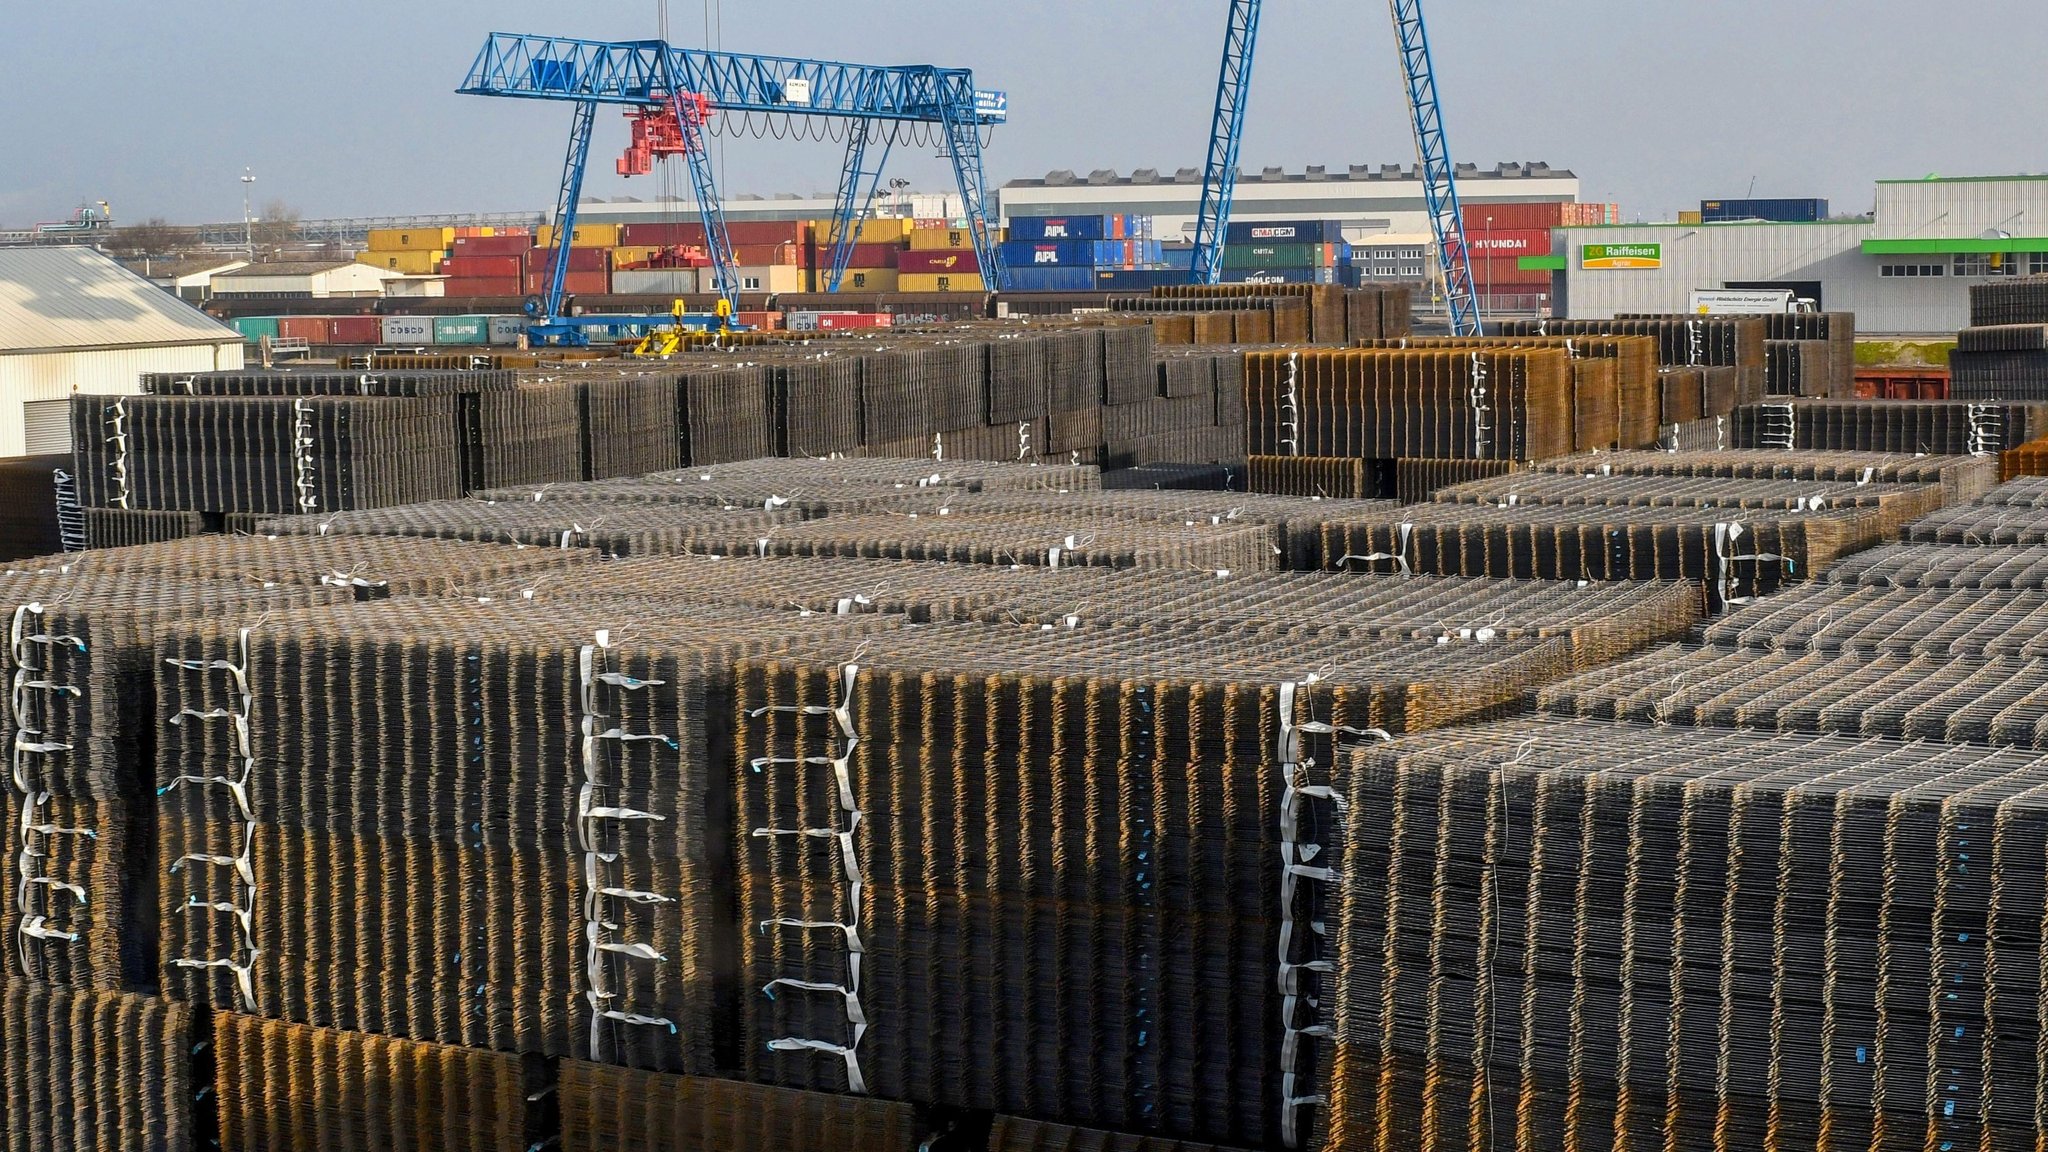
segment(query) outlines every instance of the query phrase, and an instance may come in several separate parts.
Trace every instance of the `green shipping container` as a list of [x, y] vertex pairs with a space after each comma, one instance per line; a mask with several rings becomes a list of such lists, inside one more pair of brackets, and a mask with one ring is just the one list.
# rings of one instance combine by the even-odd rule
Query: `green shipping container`
[[1317, 268], [1330, 266], [1333, 246], [1321, 244], [1245, 244], [1227, 246], [1224, 255], [1224, 269], [1251, 270], [1281, 268]]
[[246, 342], [256, 342], [264, 338], [275, 339], [279, 338], [279, 320], [275, 317], [238, 317], [231, 321], [232, 326], [243, 336]]
[[434, 343], [440, 345], [488, 344], [489, 340], [489, 318], [480, 316], [435, 317], [434, 324]]

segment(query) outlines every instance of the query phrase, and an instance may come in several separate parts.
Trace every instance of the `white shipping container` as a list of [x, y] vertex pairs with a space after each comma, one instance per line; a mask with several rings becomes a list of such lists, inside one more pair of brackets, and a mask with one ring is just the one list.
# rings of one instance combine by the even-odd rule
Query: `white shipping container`
[[381, 343], [388, 345], [404, 345], [408, 346], [429, 345], [434, 344], [433, 321], [431, 317], [387, 316], [382, 318], [381, 333]]
[[697, 268], [613, 270], [611, 284], [613, 295], [689, 295], [698, 292], [699, 278]]
[[493, 316], [488, 318], [489, 324], [488, 342], [493, 345], [516, 345], [519, 339], [525, 332], [530, 322], [525, 316]]

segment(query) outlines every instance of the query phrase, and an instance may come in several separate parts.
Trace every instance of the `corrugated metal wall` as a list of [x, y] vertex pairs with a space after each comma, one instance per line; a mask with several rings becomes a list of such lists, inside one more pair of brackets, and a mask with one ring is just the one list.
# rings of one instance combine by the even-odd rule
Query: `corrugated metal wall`
[[0, 457], [16, 457], [28, 454], [25, 404], [64, 400], [75, 393], [131, 394], [139, 391], [139, 376], [146, 372], [200, 371], [243, 367], [243, 344], [235, 342], [220, 345], [47, 353], [0, 357]]

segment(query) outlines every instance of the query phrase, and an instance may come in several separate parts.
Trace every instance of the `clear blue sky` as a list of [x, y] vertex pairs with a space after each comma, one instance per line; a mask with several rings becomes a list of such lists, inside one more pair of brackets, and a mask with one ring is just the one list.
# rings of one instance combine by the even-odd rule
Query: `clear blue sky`
[[[108, 199], [128, 222], [159, 215], [184, 222], [238, 218], [243, 165], [256, 169], [258, 201], [280, 198], [309, 216], [544, 208], [551, 200], [567, 123], [566, 108], [453, 94], [487, 29], [641, 38], [655, 32], [656, 0], [99, 0], [95, 4], [13, 4], [0, 54], [0, 225], [61, 217], [83, 199]], [[2038, 59], [2048, 58], [2048, 13], [2039, 0], [1432, 0], [1432, 29], [1453, 152], [1461, 161], [1542, 160], [1579, 172], [1587, 199], [1619, 199], [1630, 212], [1662, 217], [1705, 196], [1757, 195], [1828, 195], [1838, 210], [1867, 210], [1874, 178], [2048, 170]], [[1014, 114], [989, 153], [994, 181], [1051, 170], [1199, 165], [1220, 50], [1225, 0], [750, 0], [724, 0], [722, 42], [728, 50], [973, 67], [982, 86], [1009, 89]], [[1267, 4], [1244, 160], [1247, 166], [1413, 162], [1385, 5], [1354, 0], [1272, 0]], [[833, 145], [731, 141], [723, 156], [727, 193], [830, 189], [839, 158]], [[591, 195], [653, 194], [653, 181], [621, 182], [608, 169], [625, 131], [615, 124], [600, 136]], [[673, 40], [704, 44], [705, 0], [670, 0]], [[923, 189], [946, 185], [945, 167], [926, 151], [893, 166]]]

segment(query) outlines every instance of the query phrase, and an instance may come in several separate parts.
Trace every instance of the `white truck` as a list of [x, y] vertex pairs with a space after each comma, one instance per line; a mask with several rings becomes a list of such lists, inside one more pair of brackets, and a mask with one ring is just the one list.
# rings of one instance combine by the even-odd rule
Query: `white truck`
[[1817, 308], [1814, 300], [1799, 298], [1789, 289], [1701, 289], [1691, 291], [1689, 312], [1697, 315], [1726, 316], [1765, 315], [1816, 312]]

